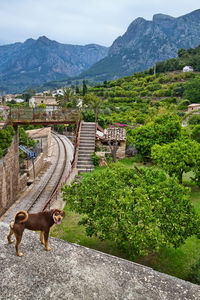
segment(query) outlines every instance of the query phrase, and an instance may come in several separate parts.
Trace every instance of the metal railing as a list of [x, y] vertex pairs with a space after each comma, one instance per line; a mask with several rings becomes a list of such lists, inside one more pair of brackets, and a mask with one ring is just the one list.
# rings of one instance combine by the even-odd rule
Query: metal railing
[[57, 110], [51, 111], [46, 111], [45, 108], [10, 108], [10, 113], [9, 111], [8, 119], [10, 123], [15, 122], [23, 122], [40, 121], [44, 122], [57, 121], [58, 123], [62, 121], [71, 122], [76, 122], [79, 117], [79, 111], [76, 109], [67, 109], [58, 108]]

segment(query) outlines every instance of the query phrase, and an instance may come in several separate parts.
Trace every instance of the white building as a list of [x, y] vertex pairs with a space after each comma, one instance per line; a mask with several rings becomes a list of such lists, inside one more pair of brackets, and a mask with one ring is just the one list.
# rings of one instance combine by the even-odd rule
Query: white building
[[193, 72], [194, 71], [192, 67], [190, 66], [186, 66], [183, 68], [183, 72]]
[[53, 95], [54, 97], [58, 95], [59, 95], [63, 96], [64, 94], [63, 89], [56, 89], [58, 90], [54, 90], [52, 93], [52, 97]]

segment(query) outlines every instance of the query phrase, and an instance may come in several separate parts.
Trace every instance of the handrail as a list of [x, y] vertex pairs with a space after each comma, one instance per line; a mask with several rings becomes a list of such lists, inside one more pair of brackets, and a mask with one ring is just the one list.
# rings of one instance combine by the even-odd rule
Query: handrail
[[97, 129], [98, 129], [102, 132], [104, 133], [104, 129], [97, 123]]
[[74, 168], [75, 167], [77, 163], [78, 151], [80, 140], [80, 129], [82, 125], [82, 122], [80, 118], [79, 118], [76, 130], [76, 135], [74, 149], [74, 154], [73, 159], [71, 163], [72, 168]]

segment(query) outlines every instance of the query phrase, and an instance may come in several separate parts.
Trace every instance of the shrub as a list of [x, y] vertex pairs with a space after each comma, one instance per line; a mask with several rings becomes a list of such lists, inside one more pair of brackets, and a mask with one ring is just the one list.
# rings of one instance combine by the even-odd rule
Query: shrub
[[99, 165], [101, 158], [102, 157], [98, 156], [95, 152], [91, 154], [91, 158], [94, 165], [95, 166], [99, 166]]
[[12, 143], [12, 139], [15, 133], [15, 132], [12, 126], [8, 126], [4, 129], [1, 129], [0, 132], [0, 158], [6, 155], [9, 147], [10, 147], [11, 143]]
[[196, 125], [200, 124], [200, 115], [195, 114], [193, 115], [189, 118], [188, 124], [189, 123], [191, 125]]
[[200, 284], [200, 258], [197, 262], [197, 263], [192, 266], [190, 271], [186, 279], [186, 280], [191, 282], [195, 284]]

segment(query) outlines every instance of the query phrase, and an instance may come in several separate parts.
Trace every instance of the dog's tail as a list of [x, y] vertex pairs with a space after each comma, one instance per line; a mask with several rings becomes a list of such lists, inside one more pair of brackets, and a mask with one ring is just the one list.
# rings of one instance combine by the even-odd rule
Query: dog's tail
[[23, 223], [27, 221], [28, 219], [28, 213], [26, 212], [27, 211], [22, 210], [18, 211], [15, 215], [14, 219], [14, 223]]

